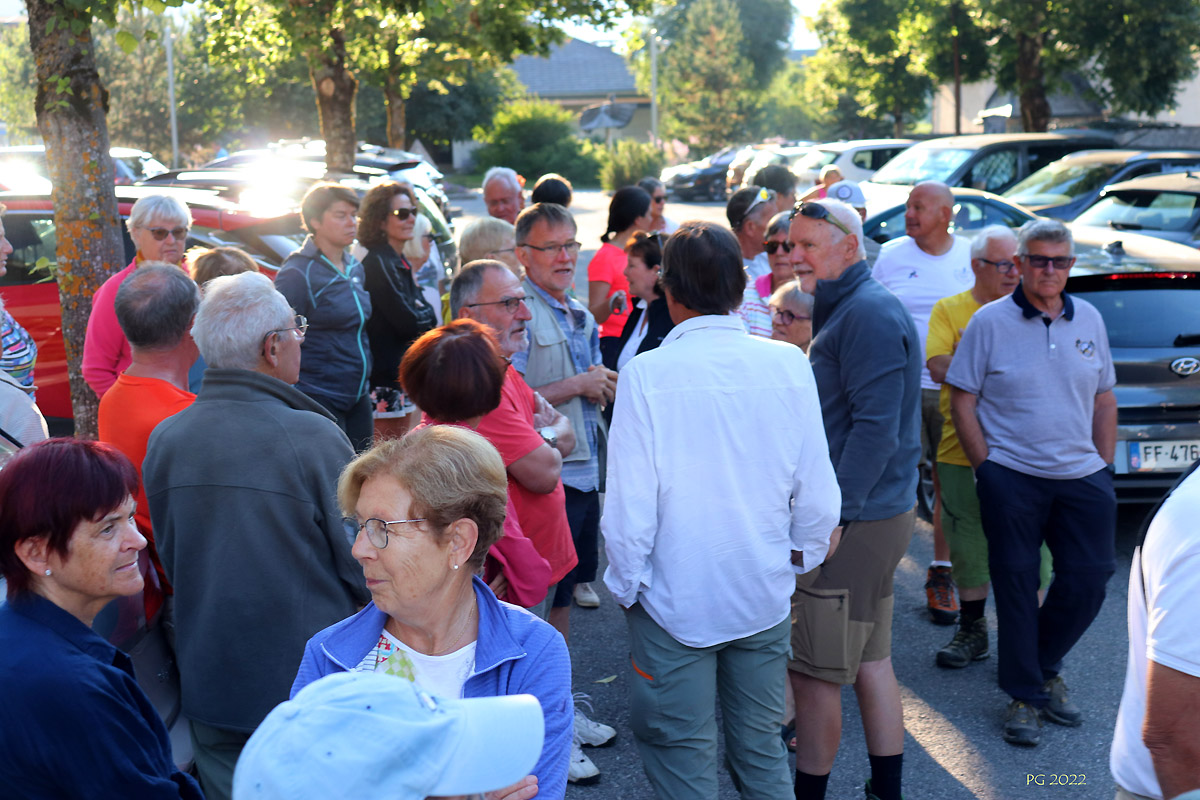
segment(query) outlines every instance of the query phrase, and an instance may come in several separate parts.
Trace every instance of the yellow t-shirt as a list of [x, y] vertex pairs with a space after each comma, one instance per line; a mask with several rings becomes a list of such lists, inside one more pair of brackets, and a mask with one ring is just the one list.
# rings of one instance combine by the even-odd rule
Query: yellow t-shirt
[[[926, 343], [926, 360], [941, 355], [953, 355], [956, 348], [970, 319], [981, 306], [973, 297], [971, 289], [938, 301], [931, 312]], [[950, 398], [950, 387], [944, 383], [940, 389], [939, 408], [944, 420], [941, 440], [936, 458], [938, 462], [970, 467], [970, 463], [961, 446], [951, 417]]]

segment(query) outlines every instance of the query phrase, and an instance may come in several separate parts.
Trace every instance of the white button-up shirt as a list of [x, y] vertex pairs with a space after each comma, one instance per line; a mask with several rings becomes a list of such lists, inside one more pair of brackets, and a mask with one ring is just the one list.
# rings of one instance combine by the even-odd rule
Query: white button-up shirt
[[690, 647], [705, 647], [756, 634], [777, 625], [788, 616], [794, 585], [791, 550], [802, 551], [805, 571], [821, 564], [828, 551], [830, 534], [838, 522], [841, 498], [828, 450], [814, 378], [806, 356], [794, 345], [748, 336], [736, 315], [694, 317], [677, 325], [658, 348], [638, 355], [621, 371], [608, 450], [607, 492], [602, 527], [609, 565], [603, 579], [615, 598], [626, 608], [639, 601], [651, 617], [678, 641]]

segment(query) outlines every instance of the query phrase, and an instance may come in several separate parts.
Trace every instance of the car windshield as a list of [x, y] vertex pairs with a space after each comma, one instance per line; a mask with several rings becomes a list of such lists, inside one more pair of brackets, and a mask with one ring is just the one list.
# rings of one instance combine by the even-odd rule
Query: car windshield
[[1059, 161], [1046, 166], [1026, 178], [1005, 192], [1003, 196], [1023, 205], [1052, 205], [1065, 204], [1075, 197], [1103, 188], [1122, 164], [1072, 161]]
[[1077, 219], [1077, 223], [1087, 225], [1107, 225], [1118, 230], [1135, 230], [1174, 232], [1185, 232], [1191, 229], [1199, 196], [1180, 192], [1123, 191], [1108, 194], [1082, 213]]
[[798, 172], [808, 170], [819, 170], [823, 167], [833, 162], [838, 157], [839, 153], [814, 148], [793, 163], [793, 170]]
[[953, 173], [967, 161], [976, 151], [968, 149], [955, 149], [924, 147], [912, 147], [898, 155], [878, 170], [870, 180], [875, 183], [902, 185], [912, 185], [924, 181], [935, 181], [948, 182]]
[[1073, 292], [1071, 296], [1086, 300], [1097, 308], [1105, 322], [1111, 347], [1175, 347], [1175, 338], [1197, 332], [1196, 304], [1199, 297], [1195, 291], [1188, 291], [1177, 288], [1134, 288], [1134, 284], [1123, 281], [1114, 283], [1114, 290]]

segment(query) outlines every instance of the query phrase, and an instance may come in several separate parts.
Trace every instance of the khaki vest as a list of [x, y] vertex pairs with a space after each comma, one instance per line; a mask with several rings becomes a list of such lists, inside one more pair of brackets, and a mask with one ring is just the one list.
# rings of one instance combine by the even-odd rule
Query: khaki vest
[[[527, 325], [530, 346], [524, 379], [533, 389], [577, 375], [567, 339], [557, 319], [557, 313], [527, 278], [524, 282], [527, 304], [532, 316]], [[583, 409], [584, 397], [577, 396], [555, 407], [570, 420], [576, 437], [576, 446], [564, 462], [588, 461], [593, 457], [584, 423]], [[595, 327], [594, 317], [588, 312], [583, 333], [589, 340]]]

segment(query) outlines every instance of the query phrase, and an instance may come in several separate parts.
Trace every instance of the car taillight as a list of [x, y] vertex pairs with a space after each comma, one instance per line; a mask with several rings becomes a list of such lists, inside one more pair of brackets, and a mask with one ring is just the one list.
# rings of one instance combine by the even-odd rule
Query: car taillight
[[1127, 273], [1116, 273], [1103, 276], [1105, 280], [1112, 280], [1135, 279], [1141, 280], [1158, 279], [1195, 279], [1200, 278], [1200, 273], [1192, 272], [1131, 272]]

